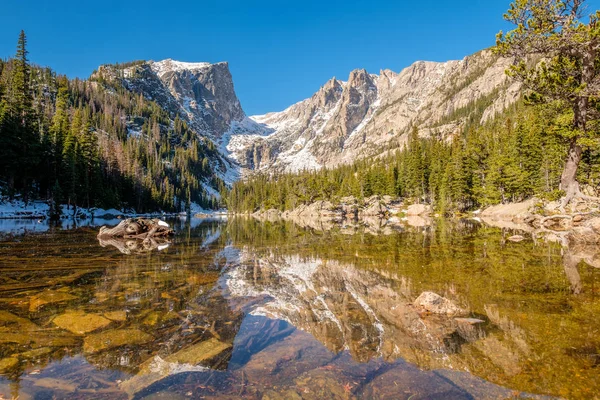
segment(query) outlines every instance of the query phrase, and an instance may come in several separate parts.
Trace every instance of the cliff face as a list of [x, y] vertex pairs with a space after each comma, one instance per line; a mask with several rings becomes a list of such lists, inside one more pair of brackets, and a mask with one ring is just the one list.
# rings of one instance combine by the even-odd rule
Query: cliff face
[[207, 63], [186, 63], [168, 59], [157, 62], [149, 62], [136, 66], [128, 68], [124, 71], [124, 83], [128, 89], [142, 94], [146, 97], [155, 101], [169, 111], [178, 115], [199, 133], [216, 139], [229, 129], [232, 122], [242, 120], [245, 116], [235, 92], [232, 78], [227, 62], [213, 64]]
[[[92, 77], [109, 81], [112, 88], [122, 87], [135, 95], [153, 101], [168, 114], [168, 120], [159, 121], [160, 129], [163, 134], [174, 127], [177, 119], [183, 121], [201, 140], [217, 142], [225, 132], [229, 131], [233, 124], [244, 120], [245, 114], [236, 95], [228, 64], [224, 62], [214, 64], [206, 63], [186, 63], [169, 59], [158, 62], [147, 61], [131, 63], [124, 66], [116, 65], [102, 65]], [[231, 184], [239, 178], [237, 165], [221, 152], [216, 151], [208, 155], [211, 170], [215, 176], [223, 179], [227, 184]], [[128, 135], [142, 135], [142, 119], [137, 115], [121, 115], [127, 122]], [[218, 197], [215, 191], [219, 187], [208, 179], [201, 183], [207, 195]]]
[[346, 82], [332, 78], [310, 98], [293, 105], [284, 111], [251, 117], [243, 125], [238, 125], [224, 136], [224, 146], [242, 167], [250, 170], [291, 171], [328, 167], [351, 162], [357, 158], [380, 155], [389, 149], [400, 148], [405, 143], [408, 132], [417, 126], [421, 135], [437, 134], [446, 139], [461, 131], [467, 119], [474, 116], [485, 122], [517, 100], [520, 88], [518, 84], [509, 81], [504, 72], [511, 61], [497, 57], [489, 51], [484, 51], [459, 61], [437, 62], [417, 62], [399, 73], [383, 69], [377, 76], [362, 69], [352, 71]]

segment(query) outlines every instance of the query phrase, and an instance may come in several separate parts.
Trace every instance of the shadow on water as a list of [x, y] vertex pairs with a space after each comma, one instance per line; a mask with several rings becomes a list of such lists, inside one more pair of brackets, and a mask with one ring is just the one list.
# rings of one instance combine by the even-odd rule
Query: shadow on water
[[[211, 220], [171, 221], [178, 233], [170, 242], [142, 247], [137, 242], [97, 243], [95, 228], [56, 229], [43, 233], [10, 237], [0, 243], [0, 397], [25, 399], [68, 398], [254, 398], [277, 399], [300, 398], [454, 398], [459, 399], [525, 397], [541, 395], [588, 399], [600, 390], [597, 378], [598, 354], [598, 282], [590, 250], [567, 253], [560, 244], [526, 240], [515, 244], [506, 239], [515, 232], [469, 222], [429, 221], [404, 227], [304, 224], [236, 219], [228, 221]], [[415, 299], [428, 290], [440, 294], [459, 309], [451, 314], [435, 314], [415, 305]], [[579, 276], [574, 286], [573, 267]]]

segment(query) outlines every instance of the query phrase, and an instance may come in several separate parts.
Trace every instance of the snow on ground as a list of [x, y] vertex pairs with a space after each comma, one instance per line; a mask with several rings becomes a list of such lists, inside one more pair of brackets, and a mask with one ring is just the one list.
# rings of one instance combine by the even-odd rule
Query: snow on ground
[[201, 185], [208, 195], [217, 199], [218, 200], [222, 199], [221, 198], [221, 196], [219, 192], [212, 187], [207, 183], [206, 182], [202, 182]]
[[249, 143], [260, 137], [266, 137], [274, 133], [276, 131], [265, 124], [257, 122], [250, 118], [246, 117], [241, 121], [232, 121], [230, 128], [222, 136], [219, 143], [219, 148], [222, 154], [228, 155], [235, 159], [234, 157], [234, 153], [244, 148]]
[[20, 200], [4, 201], [0, 198], [0, 219], [15, 218], [43, 218], [47, 215], [49, 208], [48, 203], [39, 201], [34, 202], [30, 202], [27, 204]]
[[[20, 200], [11, 200], [0, 198], [0, 233], [44, 232], [50, 228], [48, 217], [49, 207], [45, 201], [37, 201], [26, 204]], [[136, 217], [154, 218], [158, 217], [177, 216], [178, 214], [159, 212], [153, 213], [139, 214], [132, 210], [127, 210], [92, 208], [79, 208], [75, 209], [66, 205], [61, 205], [62, 215], [60, 221], [52, 224], [67, 229], [71, 229], [83, 226], [89, 226], [116, 225], [121, 222], [123, 218]], [[204, 218], [225, 218], [228, 210], [207, 210], [192, 202], [191, 211], [193, 215], [200, 215]], [[189, 222], [193, 225], [198, 218], [192, 218]]]
[[321, 166], [313, 155], [310, 150], [312, 146], [314, 139], [312, 139], [306, 143], [306, 144], [300, 151], [294, 152], [294, 147], [287, 151], [279, 154], [278, 158], [278, 162], [286, 166], [286, 172], [299, 172], [305, 170], [316, 170], [321, 168]]
[[194, 114], [192, 110], [192, 109], [197, 110], [197, 105], [195, 100], [188, 96], [184, 96], [179, 100], [183, 103], [183, 107], [186, 112], [187, 116], [191, 119], [193, 119]]
[[142, 129], [137, 126], [128, 126], [127, 129], [127, 133], [129, 137], [138, 137], [138, 138], [142, 136]]
[[222, 217], [227, 215], [227, 210], [225, 209], [215, 210], [211, 210], [205, 209], [196, 203], [192, 202], [190, 207], [191, 211], [191, 215], [200, 215], [216, 217]]
[[224, 181], [227, 185], [231, 186], [240, 179], [241, 173], [240, 175], [240, 170], [238, 166], [229, 160], [225, 160], [225, 171], [216, 170], [216, 175]]

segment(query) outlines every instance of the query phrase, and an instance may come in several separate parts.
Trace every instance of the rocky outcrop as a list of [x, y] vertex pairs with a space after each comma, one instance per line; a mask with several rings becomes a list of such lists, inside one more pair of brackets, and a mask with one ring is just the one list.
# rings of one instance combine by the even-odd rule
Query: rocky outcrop
[[[379, 196], [375, 195], [360, 201], [352, 196], [341, 198], [338, 202], [334, 203], [324, 200], [320, 200], [307, 204], [302, 204], [293, 209], [282, 212], [274, 209], [264, 210], [259, 210], [251, 215], [262, 218], [276, 218], [293, 219], [314, 217], [328, 219], [336, 219], [340, 220], [345, 219], [351, 220], [356, 219], [363, 219], [372, 217], [377, 218], [384, 218], [389, 216], [392, 211], [397, 212], [397, 206], [401, 205], [401, 200], [388, 196]], [[423, 206], [427, 211], [429, 206]]]
[[[568, 210], [560, 210], [559, 202], [544, 202], [536, 198], [532, 198], [524, 202], [495, 205], [477, 213], [477, 218], [490, 225], [502, 228], [515, 229], [528, 232], [537, 237], [543, 237], [560, 242], [564, 245], [583, 244], [600, 244], [600, 221], [598, 204], [593, 201], [579, 201]], [[513, 241], [519, 241], [525, 239], [518, 235], [514, 235], [506, 240]]]
[[578, 226], [572, 228], [568, 235], [568, 239], [571, 244], [600, 244], [600, 217], [595, 217], [585, 222]]
[[327, 201], [320, 200], [307, 205], [302, 205], [290, 211], [281, 214], [287, 217], [313, 217], [317, 216], [322, 217], [342, 217], [342, 210], [338, 206], [334, 206], [331, 202]]
[[373, 196], [364, 200], [364, 205], [358, 212], [358, 217], [383, 217], [389, 214], [387, 205], [380, 196]]
[[532, 198], [525, 201], [517, 203], [500, 204], [488, 207], [477, 216], [494, 220], [509, 220], [514, 222], [523, 221], [532, 214], [534, 206], [539, 200], [535, 198]]
[[408, 207], [406, 211], [406, 215], [409, 216], [426, 216], [430, 214], [431, 212], [431, 207], [430, 205], [422, 204], [413, 204]]

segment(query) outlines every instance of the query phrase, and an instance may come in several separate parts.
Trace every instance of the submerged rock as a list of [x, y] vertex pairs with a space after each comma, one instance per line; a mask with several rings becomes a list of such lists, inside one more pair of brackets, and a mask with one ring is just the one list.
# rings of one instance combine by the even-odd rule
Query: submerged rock
[[8, 311], [0, 310], [0, 327], [4, 327], [9, 328], [12, 330], [27, 331], [32, 331], [41, 330], [41, 328], [37, 325], [28, 319], [20, 317], [9, 312]]
[[19, 364], [19, 360], [17, 358], [13, 357], [7, 357], [9, 358], [0, 359], [0, 373], [4, 373], [13, 368]]
[[127, 317], [126, 311], [118, 310], [116, 311], [112, 311], [106, 312], [102, 315], [110, 320], [117, 322], [121, 322], [126, 321]]
[[232, 347], [231, 343], [224, 343], [215, 338], [213, 338], [185, 348], [173, 354], [163, 358], [156, 356], [142, 364], [138, 374], [120, 384], [121, 389], [131, 395], [136, 393], [164, 378], [178, 373], [208, 370], [208, 367], [198, 366], [202, 362], [212, 359]]
[[40, 348], [31, 350], [18, 354], [18, 356], [22, 359], [35, 359], [42, 358], [49, 355], [50, 354], [55, 350], [50, 347], [42, 347]]
[[142, 331], [135, 329], [118, 329], [116, 330], [111, 330], [87, 336], [84, 340], [83, 349], [85, 353], [95, 353], [101, 351], [126, 345], [137, 345], [147, 343], [153, 340], [152, 336]]
[[183, 349], [165, 358], [165, 361], [183, 364], [197, 365], [203, 361], [208, 360], [218, 355], [231, 347], [231, 344], [222, 342], [215, 338], [211, 338], [211, 339]]
[[71, 393], [75, 392], [77, 389], [76, 385], [68, 381], [61, 379], [55, 378], [46, 377], [42, 378], [34, 380], [34, 386], [49, 389], [53, 391], [59, 391]]
[[95, 314], [88, 314], [82, 311], [68, 311], [56, 317], [53, 321], [54, 324], [60, 328], [64, 329], [76, 334], [85, 334], [106, 327], [111, 324], [110, 320], [102, 316]]
[[450, 300], [439, 295], [433, 292], [424, 292], [415, 300], [414, 305], [419, 308], [425, 311], [435, 314], [444, 314], [451, 315], [464, 314], [467, 312], [465, 310], [459, 307]]
[[29, 311], [32, 312], [37, 311], [41, 307], [48, 304], [62, 303], [77, 299], [77, 297], [68, 293], [56, 291], [45, 291], [35, 296], [31, 297], [30, 302]]

